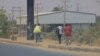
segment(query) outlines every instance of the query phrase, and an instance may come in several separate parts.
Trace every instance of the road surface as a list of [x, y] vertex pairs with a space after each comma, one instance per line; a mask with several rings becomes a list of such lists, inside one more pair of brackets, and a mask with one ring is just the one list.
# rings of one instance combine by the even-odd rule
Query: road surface
[[59, 52], [54, 52], [40, 49], [27, 47], [25, 46], [18, 45], [10, 44], [1, 44], [0, 42], [0, 56], [78, 56], [73, 54], [69, 54], [65, 53], [67, 54]]

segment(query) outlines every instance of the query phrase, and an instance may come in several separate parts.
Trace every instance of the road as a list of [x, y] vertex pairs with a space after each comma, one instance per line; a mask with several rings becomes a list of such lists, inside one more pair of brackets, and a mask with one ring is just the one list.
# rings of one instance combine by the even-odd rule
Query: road
[[18, 45], [10, 44], [1, 44], [0, 42], [0, 56], [76, 56], [78, 55], [64, 53], [58, 52], [54, 52], [40, 49], [27, 47], [25, 46]]

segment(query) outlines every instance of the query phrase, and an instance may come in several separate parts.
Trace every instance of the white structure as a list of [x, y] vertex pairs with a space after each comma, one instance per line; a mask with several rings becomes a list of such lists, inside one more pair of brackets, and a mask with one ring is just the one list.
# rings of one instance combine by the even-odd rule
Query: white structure
[[[71, 24], [75, 23], [73, 24], [78, 23], [96, 23], [96, 17], [95, 19], [96, 15], [94, 14], [89, 13], [77, 12], [71, 11], [67, 11], [66, 14], [66, 23], [71, 23]], [[42, 24], [63, 24], [64, 22], [64, 12], [49, 12], [47, 13], [40, 13], [38, 14], [39, 18], [39, 23]], [[21, 17], [21, 24], [25, 24], [26, 26], [27, 22], [27, 16], [23, 15], [25, 16]], [[16, 20], [18, 26], [20, 23], [20, 18], [18, 18]], [[36, 24], [36, 16], [37, 16], [35, 13], [35, 17], [34, 21]]]
[[[66, 22], [65, 20], [66, 24], [71, 24], [73, 28], [73, 29], [77, 29], [81, 27], [82, 29], [86, 29], [89, 28], [89, 27], [91, 23], [94, 24], [96, 23], [96, 14], [86, 13], [81, 12], [67, 11], [66, 14]], [[40, 17], [38, 17], [40, 25], [41, 24], [63, 24], [64, 22], [64, 12], [50, 12], [46, 13], [39, 13], [38, 16]], [[27, 23], [27, 16], [23, 16], [21, 19], [21, 25], [26, 25]], [[20, 20], [18, 17], [16, 21], [17, 25], [20, 25]], [[34, 23], [35, 22], [36, 24], [36, 16], [38, 15], [35, 15]]]

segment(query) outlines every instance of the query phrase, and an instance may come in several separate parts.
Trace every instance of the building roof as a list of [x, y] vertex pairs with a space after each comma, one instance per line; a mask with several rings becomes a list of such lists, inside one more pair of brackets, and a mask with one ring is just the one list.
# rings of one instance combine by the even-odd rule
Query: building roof
[[[66, 23], [95, 23], [96, 22], [96, 18], [95, 20], [96, 17], [96, 14], [88, 13], [80, 12], [70, 11], [66, 11], [66, 21], [65, 19]], [[49, 12], [39, 13], [38, 15], [39, 15], [38, 20], [39, 18], [39, 23], [44, 24], [63, 24], [64, 22], [64, 11], [58, 11], [54, 12]], [[23, 18], [21, 20], [22, 25], [23, 24], [27, 24], [27, 15], [22, 16]], [[20, 19], [17, 19], [17, 24], [20, 24]], [[36, 17], [35, 17], [34, 18], [34, 23], [38, 22], [36, 21]], [[37, 14], [36, 14], [34, 15], [37, 16]]]
[[[38, 13], [38, 16], [51, 14], [57, 13], [61, 13], [65, 11], [57, 11], [53, 12], [54, 11], [50, 12], [46, 12]], [[91, 13], [82, 12], [70, 11], [66, 11], [67, 12], [76, 13], [87, 14], [91, 15], [95, 15], [97, 14]], [[21, 17], [26, 17], [28, 15], [24, 15]], [[35, 13], [34, 16], [37, 16], [37, 13]]]

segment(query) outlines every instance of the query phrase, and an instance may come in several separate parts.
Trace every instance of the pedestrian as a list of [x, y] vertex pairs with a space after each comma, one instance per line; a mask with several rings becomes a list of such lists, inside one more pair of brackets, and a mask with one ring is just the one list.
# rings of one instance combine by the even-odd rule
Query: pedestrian
[[63, 27], [62, 26], [58, 26], [56, 29], [56, 34], [58, 38], [59, 44], [61, 44], [61, 39], [63, 32], [63, 28], [62, 30]]
[[40, 38], [41, 28], [40, 24], [37, 24], [34, 29], [35, 39], [36, 39], [36, 43], [40, 42]]
[[64, 32], [66, 39], [66, 45], [71, 45], [71, 26], [72, 25], [68, 24], [67, 25], [66, 24], [64, 28]]

